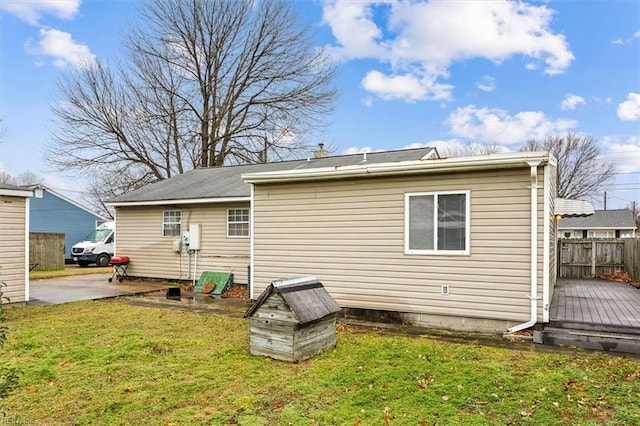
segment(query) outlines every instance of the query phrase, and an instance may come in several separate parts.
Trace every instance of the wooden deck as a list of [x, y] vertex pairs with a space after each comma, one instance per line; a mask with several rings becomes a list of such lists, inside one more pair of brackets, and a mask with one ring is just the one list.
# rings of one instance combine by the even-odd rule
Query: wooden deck
[[550, 308], [550, 322], [569, 322], [605, 325], [621, 327], [640, 328], [640, 290], [630, 285], [618, 282], [593, 279], [558, 279], [555, 288]]

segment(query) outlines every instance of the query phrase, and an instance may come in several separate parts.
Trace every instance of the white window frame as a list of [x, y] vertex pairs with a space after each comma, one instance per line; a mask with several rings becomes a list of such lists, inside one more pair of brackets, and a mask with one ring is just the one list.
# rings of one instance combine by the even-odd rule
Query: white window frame
[[[471, 203], [470, 190], [460, 190], [458, 191], [417, 192], [409, 193], [405, 193], [405, 200], [404, 207], [405, 211], [404, 248], [405, 254], [434, 255], [470, 255], [470, 207]], [[437, 224], [438, 216], [437, 212], [438, 206], [438, 197], [441, 195], [465, 195], [465, 246], [464, 250], [438, 250], [438, 228]], [[430, 250], [420, 249], [411, 249], [409, 245], [410, 241], [410, 198], [417, 196], [434, 196], [434, 238], [433, 245], [434, 249]]]
[[[182, 233], [182, 210], [176, 209], [170, 210], [162, 210], [162, 222], [161, 235], [164, 237], [171, 237], [169, 238], [181, 237]], [[177, 212], [180, 214], [180, 219], [176, 222], [172, 222], [166, 221], [165, 213], [174, 213]], [[178, 234], [176, 235], [171, 234], [171, 235], [166, 234], [166, 225], [179, 225]]]
[[[250, 230], [251, 210], [250, 208], [246, 208], [233, 208], [227, 209], [227, 238], [250, 238]], [[247, 224], [247, 231], [246, 235], [231, 235], [230, 232], [231, 226], [237, 224]], [[236, 210], [246, 211], [247, 221], [230, 221], [230, 215], [231, 211], [238, 211]]]

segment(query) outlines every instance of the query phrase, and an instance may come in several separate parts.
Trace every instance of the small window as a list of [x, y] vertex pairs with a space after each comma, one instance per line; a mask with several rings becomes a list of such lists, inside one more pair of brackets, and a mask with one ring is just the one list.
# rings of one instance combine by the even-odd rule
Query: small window
[[250, 211], [247, 207], [242, 209], [228, 209], [227, 236], [230, 237], [249, 237], [250, 231], [249, 227], [250, 221]]
[[418, 193], [405, 194], [405, 252], [409, 254], [469, 254], [469, 224], [470, 220], [469, 199], [469, 191], [462, 192]]
[[181, 210], [169, 210], [167, 211], [163, 211], [163, 219], [162, 236], [181, 236]]

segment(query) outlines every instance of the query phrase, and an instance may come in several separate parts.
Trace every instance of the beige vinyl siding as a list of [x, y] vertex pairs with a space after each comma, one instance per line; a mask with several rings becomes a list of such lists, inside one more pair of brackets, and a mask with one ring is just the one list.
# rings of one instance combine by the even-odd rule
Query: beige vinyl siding
[[9, 303], [19, 303], [26, 301], [26, 290], [25, 286], [27, 248], [25, 247], [26, 217], [27, 199], [22, 197], [0, 196], [0, 280], [7, 285], [1, 289], [5, 297], [9, 298]]
[[[116, 211], [116, 254], [129, 256], [131, 260], [127, 271], [131, 276], [187, 280], [198, 279], [203, 271], [229, 271], [234, 273], [234, 283], [247, 284], [247, 268], [249, 264], [250, 238], [227, 237], [227, 208], [249, 208], [249, 202], [239, 203], [209, 204], [203, 205], [165, 206], [118, 207]], [[162, 237], [162, 219], [164, 210], [182, 210], [182, 231], [189, 231], [189, 224], [201, 224], [201, 249], [196, 256], [192, 254], [190, 262], [184, 245], [180, 253], [173, 252], [173, 243], [181, 237]], [[192, 274], [189, 276], [189, 261], [191, 265]], [[197, 271], [193, 272], [197, 262]]]
[[557, 197], [557, 168], [554, 166], [548, 166], [548, 180], [546, 183], [545, 187], [550, 189], [545, 193], [549, 199], [549, 210], [547, 213], [548, 217], [546, 219], [549, 223], [549, 290], [548, 303], [550, 304], [552, 299], [556, 282], [558, 272], [557, 269], [557, 249], [558, 245], [557, 234], [557, 222], [555, 216], [555, 201]]
[[[347, 307], [507, 320], [524, 322], [530, 318], [530, 267], [531, 251], [530, 168], [469, 173], [255, 185], [254, 190], [254, 298], [274, 279], [305, 275], [316, 275], [341, 306]], [[463, 191], [470, 190], [471, 214], [470, 255], [404, 254], [404, 193], [417, 192]], [[538, 279], [540, 296], [542, 292], [542, 226], [540, 226], [538, 250]], [[543, 217], [542, 173], [538, 200], [539, 225]], [[441, 295], [441, 285], [449, 285], [450, 295]]]

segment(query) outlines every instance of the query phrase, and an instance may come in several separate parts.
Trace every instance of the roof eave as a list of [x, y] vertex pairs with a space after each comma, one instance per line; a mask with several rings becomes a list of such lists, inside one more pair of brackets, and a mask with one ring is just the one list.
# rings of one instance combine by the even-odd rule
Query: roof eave
[[123, 201], [105, 202], [106, 205], [114, 207], [152, 206], [173, 205], [196, 204], [230, 203], [235, 202], [251, 202], [251, 196], [243, 196], [241, 197], [228, 197], [210, 198], [188, 199], [176, 199], [158, 200], [136, 201]]
[[624, 226], [582, 226], [574, 225], [576, 226], [560, 226], [559, 224], [558, 229], [571, 230], [579, 229], [594, 230], [636, 230], [636, 227]]
[[556, 160], [546, 152], [533, 152], [527, 153], [490, 154], [481, 156], [434, 159], [368, 164], [364, 163], [357, 165], [310, 169], [306, 170], [302, 169], [272, 172], [252, 173], [241, 175], [245, 182], [254, 184], [276, 182], [283, 182], [336, 179], [371, 176], [423, 174], [430, 173], [457, 172], [502, 168], [529, 167], [533, 163], [544, 165], [549, 163], [554, 164]]
[[4, 189], [0, 188], [0, 195], [5, 196], [21, 197], [28, 198], [33, 196], [33, 192], [30, 190], [22, 190], [8, 189]]

